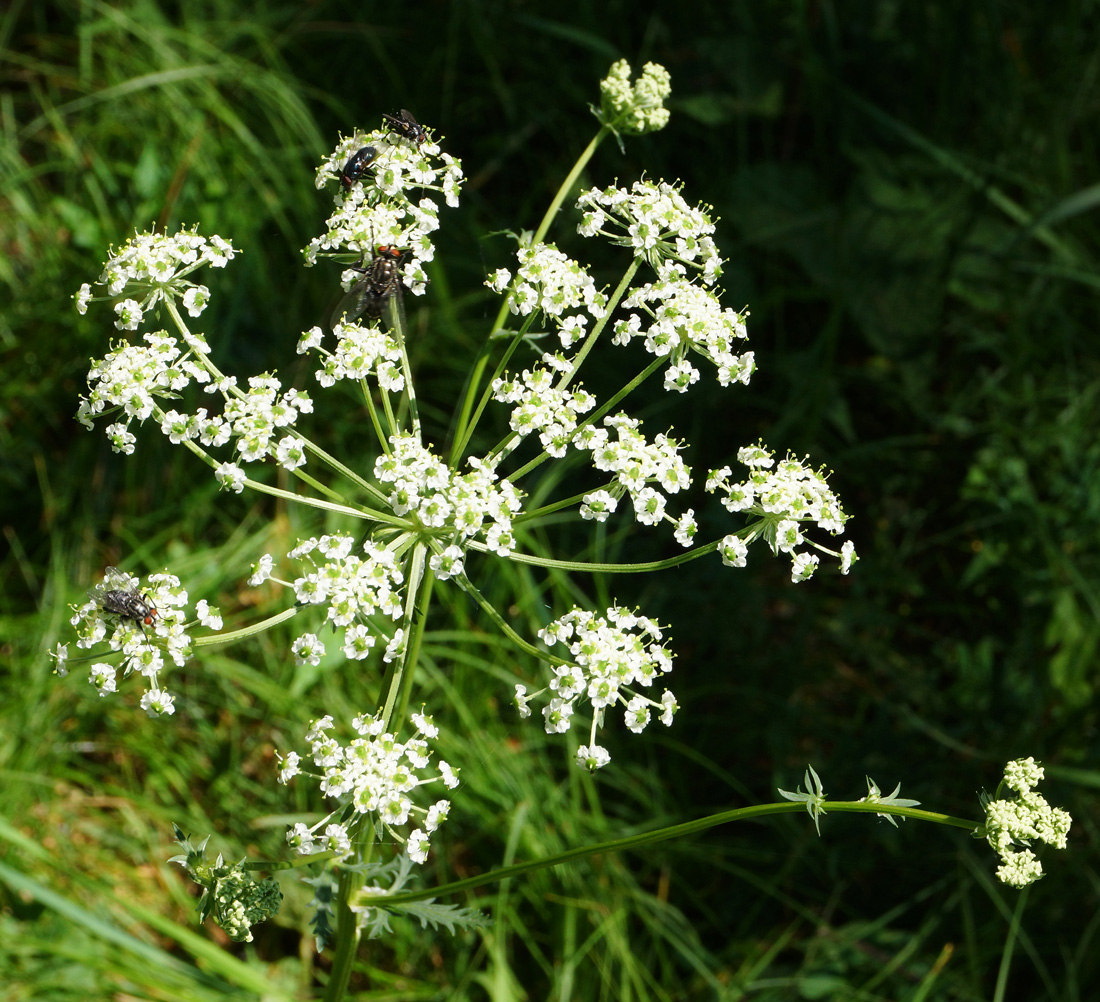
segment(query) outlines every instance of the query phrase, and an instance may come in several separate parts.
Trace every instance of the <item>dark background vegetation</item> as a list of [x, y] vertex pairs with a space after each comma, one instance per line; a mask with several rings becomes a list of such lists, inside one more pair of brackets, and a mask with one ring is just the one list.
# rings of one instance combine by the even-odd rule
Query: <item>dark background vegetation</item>
[[[568, 984], [655, 997], [894, 998], [1091, 998], [1097, 990], [1096, 710], [1100, 520], [1097, 286], [1100, 22], [1094, 2], [706, 3], [208, 3], [12, 3], [2, 21], [0, 514], [3, 605], [5, 865], [94, 903], [93, 875], [127, 899], [190, 918], [187, 890], [163, 864], [170, 819], [227, 841], [227, 857], [278, 852], [286, 791], [271, 791], [272, 748], [293, 746], [305, 718], [362, 684], [303, 678], [283, 663], [283, 637], [188, 668], [173, 689], [194, 685], [187, 712], [165, 729], [52, 676], [44, 651], [64, 636], [68, 609], [107, 565], [172, 570], [243, 622], [277, 600], [241, 590], [248, 561], [309, 526], [274, 505], [219, 495], [188, 459], [148, 434], [128, 461], [71, 420], [91, 356], [102, 355], [109, 335], [103, 310], [78, 318], [69, 297], [134, 228], [194, 222], [231, 238], [244, 255], [208, 277], [215, 305], [203, 318], [224, 368], [311, 382], [291, 346], [330, 306], [336, 276], [300, 267], [299, 253], [325, 215], [311, 172], [337, 136], [405, 106], [443, 135], [470, 177], [460, 211], [447, 210], [428, 297], [408, 304], [426, 416], [438, 441], [497, 304], [480, 284], [511, 248], [494, 231], [532, 227], [595, 127], [586, 107], [614, 58], [661, 62], [673, 75], [672, 122], [663, 132], [598, 151], [583, 183], [681, 178], [688, 198], [713, 204], [727, 263], [724, 303], [747, 307], [759, 371], [748, 390], [694, 389], [689, 409], [662, 394], [637, 405], [652, 430], [674, 423], [696, 471], [724, 464], [756, 437], [831, 467], [862, 559], [852, 574], [792, 587], [785, 564], [755, 553], [746, 572], [702, 560], [654, 579], [580, 582], [590, 595], [635, 603], [672, 626], [681, 714], [671, 731], [611, 740], [614, 764], [599, 781], [599, 810], [566, 768], [560, 746], [540, 741], [505, 705], [515, 657], [486, 655], [471, 676], [447, 670], [447, 644], [431, 646], [437, 717], [480, 721], [479, 688], [501, 704], [495, 729], [450, 754], [474, 760], [437, 878], [495, 866], [512, 831], [522, 856], [774, 798], [812, 763], [835, 798], [861, 796], [865, 774], [944, 813], [977, 818], [977, 791], [994, 788], [1005, 760], [1033, 754], [1048, 766], [1047, 796], [1075, 814], [1069, 852], [1045, 855], [1048, 876], [1024, 897], [991, 881], [993, 854], [955, 830], [831, 815], [819, 840], [804, 816], [738, 827], [513, 887], [490, 941], [401, 933], [359, 983], [422, 997], [507, 997], [509, 983], [539, 997]], [[3, 914], [8, 982], [36, 986], [36, 999], [141, 982], [141, 965], [8, 883]], [[296, 956], [307, 894], [257, 940], [259, 961]], [[362, 417], [351, 404], [316, 426], [339, 456], [360, 447]], [[611, 280], [622, 258], [572, 236], [569, 213], [557, 237]], [[560, 807], [525, 784], [541, 769], [564, 790]], [[665, 552], [649, 538], [616, 539], [633, 560]], [[722, 515], [703, 494], [691, 499], [711, 537]], [[63, 966], [46, 944], [61, 929], [73, 953]], [[309, 976], [271, 966], [269, 976], [299, 987]], [[563, 974], [561, 956], [591, 958]]]

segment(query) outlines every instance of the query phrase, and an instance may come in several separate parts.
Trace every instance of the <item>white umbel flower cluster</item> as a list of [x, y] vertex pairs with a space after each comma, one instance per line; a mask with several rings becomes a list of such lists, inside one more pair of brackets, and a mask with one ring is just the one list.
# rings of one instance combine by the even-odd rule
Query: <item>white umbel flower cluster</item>
[[1021, 888], [1039, 879], [1043, 874], [1041, 862], [1029, 848], [1016, 849], [1037, 840], [1060, 849], [1065, 849], [1072, 819], [1068, 812], [1052, 806], [1033, 789], [1044, 776], [1044, 769], [1030, 757], [1009, 762], [1006, 766], [1002, 785], [1017, 794], [1012, 799], [990, 799], [984, 804], [986, 813], [985, 838], [1001, 858], [1002, 864], [997, 871], [998, 878], [1009, 885]]
[[[440, 192], [449, 206], [456, 207], [463, 175], [460, 161], [442, 152], [434, 140], [416, 144], [385, 127], [343, 139], [317, 169], [316, 186], [319, 190], [335, 182], [335, 208], [325, 225], [325, 232], [312, 240], [303, 251], [307, 266], [314, 264], [322, 253], [351, 253], [368, 260], [379, 246], [390, 246], [402, 252], [401, 281], [415, 295], [423, 294], [427, 281], [424, 264], [434, 259], [433, 233], [439, 228], [439, 205], [421, 192]], [[377, 153], [358, 179], [348, 186], [340, 184], [341, 168], [354, 153], [369, 144]], [[360, 277], [353, 272], [344, 273], [345, 289]]]
[[343, 379], [362, 380], [373, 375], [381, 388], [390, 392], [401, 392], [405, 386], [405, 379], [401, 369], [401, 347], [396, 339], [377, 325], [365, 326], [357, 322], [338, 322], [332, 329], [337, 342], [334, 352], [321, 347], [324, 334], [321, 327], [316, 326], [303, 334], [298, 343], [298, 353], [303, 354], [312, 349], [316, 349], [322, 360], [322, 366], [314, 372], [318, 382], [326, 388]]
[[747, 385], [755, 367], [754, 352], [736, 353], [733, 346], [747, 338], [746, 314], [722, 307], [715, 293], [686, 280], [684, 266], [677, 264], [665, 264], [661, 270], [661, 279], [632, 290], [622, 304], [627, 308], [642, 308], [651, 320], [646, 323], [640, 314], [634, 313], [615, 325], [614, 344], [626, 345], [636, 336], [642, 337], [647, 351], [656, 356], [668, 358], [669, 364], [665, 379], [665, 390], [686, 391], [700, 376], [689, 360], [689, 353], [699, 354], [716, 366], [718, 382], [724, 386], [737, 382]]
[[375, 476], [388, 492], [388, 503], [396, 515], [413, 519], [423, 528], [434, 530], [442, 545], [452, 543], [462, 546], [475, 537], [481, 536], [490, 550], [504, 557], [515, 549], [516, 541], [512, 531], [513, 520], [522, 510], [522, 494], [507, 480], [500, 480], [488, 463], [472, 457], [468, 460], [471, 470], [465, 473], [451, 470], [413, 435], [396, 435], [390, 438], [390, 452], [375, 461]]
[[129, 298], [115, 305], [118, 329], [136, 330], [144, 314], [163, 301], [180, 298], [191, 316], [199, 316], [209, 300], [209, 290], [188, 280], [187, 276], [204, 265], [221, 268], [237, 253], [230, 242], [216, 235], [209, 238], [198, 235], [196, 225], [172, 235], [161, 233], [136, 233], [117, 253], [112, 249], [101, 275], [96, 284], [106, 286], [106, 297], [94, 297], [89, 284], [84, 284], [75, 296], [78, 312], [84, 315], [89, 301], [102, 298], [114, 298], [125, 292]]
[[561, 360], [545, 354], [542, 360], [543, 364], [522, 372], [519, 377], [495, 379], [492, 384], [494, 398], [499, 402], [514, 404], [509, 423], [512, 430], [521, 437], [537, 432], [544, 450], [555, 458], [564, 457], [578, 423], [577, 417], [592, 409], [596, 402], [594, 396], [579, 386], [568, 388], [554, 386], [555, 372], [561, 368]]
[[[583, 336], [588, 317], [599, 320], [605, 315], [607, 296], [596, 288], [594, 281], [581, 265], [566, 256], [553, 245], [543, 243], [518, 248], [517, 255], [519, 264], [514, 278], [508, 269], [499, 269], [484, 283], [499, 294], [507, 291], [507, 305], [512, 314], [526, 316], [540, 310], [557, 324], [559, 337], [564, 347], [568, 348]], [[565, 316], [567, 311], [584, 310], [588, 315]]]
[[[576, 705], [580, 700], [588, 700], [593, 710], [589, 745], [578, 750], [577, 763], [589, 769], [599, 768], [611, 759], [606, 751], [595, 743], [597, 728], [602, 725], [606, 711], [617, 704], [622, 708], [626, 724], [632, 732], [639, 733], [647, 726], [654, 711], [664, 725], [669, 726], [678, 707], [674, 695], [667, 689], [658, 700], [644, 696], [631, 687], [649, 688], [657, 678], [672, 671], [672, 654], [661, 644], [662, 631], [654, 621], [623, 607], [610, 607], [603, 616], [577, 608], [552, 622], [537, 635], [550, 647], [560, 643], [567, 646], [571, 660], [554, 666], [554, 676], [543, 693], [550, 692], [549, 700], [543, 710], [546, 733], [563, 733], [570, 729]], [[541, 693], [528, 697], [524, 686], [517, 686], [517, 699], [523, 712], [528, 701]]]
[[[393, 553], [368, 541], [362, 547], [364, 556], [353, 553], [354, 541], [350, 536], [335, 534], [300, 541], [288, 557], [307, 561], [311, 570], [293, 581], [296, 600], [302, 605], [327, 605], [326, 620], [344, 631], [343, 653], [351, 660], [362, 660], [374, 646], [376, 635], [384, 632], [371, 621], [378, 613], [394, 621], [402, 616], [404, 576]], [[325, 652], [324, 644], [312, 633], [296, 638], [293, 647], [298, 662], [317, 664]]]
[[[577, 448], [591, 450], [593, 466], [598, 470], [613, 474], [615, 481], [611, 491], [593, 494], [604, 507], [594, 508], [586, 497], [581, 509], [582, 516], [603, 521], [624, 493], [631, 495], [636, 521], [649, 526], [666, 520], [677, 525], [677, 520], [666, 514], [667, 494], [677, 493], [691, 484], [690, 469], [678, 454], [682, 443], [664, 434], [658, 434], [651, 443], [640, 431], [641, 421], [621, 413], [604, 417], [602, 429], [588, 425], [573, 437]], [[606, 493], [613, 502], [608, 509]]]
[[[426, 808], [415, 805], [410, 794], [419, 787], [440, 781], [448, 790], [458, 786], [458, 772], [442, 759], [433, 767], [427, 738], [436, 738], [439, 730], [430, 718], [416, 712], [410, 716], [419, 736], [403, 742], [384, 730], [380, 715], [359, 714], [350, 724], [358, 736], [345, 745], [328, 733], [335, 726], [331, 715], [312, 722], [305, 736], [322, 793], [352, 806], [357, 814], [368, 815], [397, 841], [405, 844], [408, 855], [416, 863], [425, 863], [430, 845], [427, 837], [446, 819], [451, 804], [445, 798]], [[287, 842], [303, 855], [326, 850], [344, 852], [351, 848], [347, 830], [343, 825], [328, 825], [323, 835], [314, 834], [329, 818], [324, 818], [311, 829], [301, 822], [287, 831]], [[301, 772], [301, 757], [293, 752], [280, 759], [279, 782], [285, 784]], [[417, 821], [421, 826], [404, 835], [397, 830]]]
[[680, 193], [681, 187], [662, 181], [636, 181], [629, 190], [612, 186], [603, 190], [592, 189], [581, 194], [576, 204], [583, 214], [578, 230], [582, 236], [604, 235], [614, 244], [632, 248], [636, 256], [643, 256], [660, 276], [666, 259], [700, 270], [705, 283], [713, 284], [721, 274], [722, 261], [713, 238], [715, 223], [709, 212], [709, 206], [696, 208], [689, 206]]
[[[77, 634], [76, 647], [86, 650], [104, 642], [112, 652], [122, 652], [122, 676], [138, 673], [146, 678], [147, 689], [142, 699], [142, 706], [151, 717], [166, 716], [174, 712], [173, 697], [160, 685], [160, 673], [165, 667], [165, 655], [177, 666], [182, 666], [191, 655], [192, 645], [187, 614], [188, 595], [177, 576], [164, 572], [150, 574], [143, 584], [139, 578], [115, 568], [108, 568], [103, 581], [89, 590], [89, 601], [74, 609], [70, 622]], [[92, 664], [89, 680], [102, 697], [117, 690], [118, 667], [108, 663]], [[222, 621], [217, 609], [203, 602], [198, 610], [198, 622], [212, 629], [221, 629]], [[119, 612], [119, 594], [129, 599], [131, 609], [149, 613], [140, 619]]]
[[[143, 334], [144, 346], [119, 341], [103, 359], [93, 360], [88, 376], [89, 394], [81, 399], [76, 418], [89, 430], [94, 429], [94, 417], [118, 408], [128, 420], [110, 425], [107, 431], [116, 452], [132, 453], [134, 437], [126, 430], [130, 420], [145, 421], [157, 408], [157, 399], [173, 399], [192, 382], [208, 382], [211, 376], [201, 363], [180, 348], [178, 340], [162, 332]], [[200, 335], [191, 339], [201, 352], [208, 348]]]
[[819, 563], [820, 557], [798, 548], [803, 544], [839, 558], [842, 573], [846, 574], [857, 558], [852, 542], [845, 543], [839, 554], [809, 540], [803, 535], [801, 525], [808, 522], [835, 535], [843, 532], [847, 518], [837, 496], [831, 489], [823, 472], [812, 470], [790, 455], [776, 464], [772, 452], [761, 444], [741, 448], [737, 459], [753, 471], [747, 480], [735, 483], [729, 466], [710, 472], [706, 485], [707, 492], [720, 492], [722, 505], [730, 512], [742, 512], [759, 517], [746, 534], [726, 537], [718, 546], [724, 562], [734, 566], [743, 566], [748, 541], [763, 537], [775, 553], [784, 552], [792, 558], [792, 580], [797, 583], [811, 578]]
[[[175, 444], [195, 440], [208, 449], [233, 441], [240, 461], [253, 463], [271, 457], [288, 470], [306, 462], [301, 439], [289, 433], [300, 414], [313, 412], [313, 402], [308, 393], [291, 388], [285, 391], [273, 374], [250, 377], [247, 393], [238, 389], [233, 378], [212, 379], [205, 357], [209, 347], [202, 335], [188, 335], [185, 339], [190, 351], [182, 352], [178, 341], [162, 332], [143, 334], [144, 345], [117, 344], [102, 360], [94, 360], [88, 374], [89, 394], [82, 398], [76, 417], [87, 429], [93, 429], [95, 416], [120, 411], [125, 418], [109, 424], [105, 430], [114, 451], [132, 455], [137, 438], [129, 429], [130, 421], [144, 422], [148, 417], [156, 417], [162, 432]], [[210, 414], [204, 406], [191, 411], [161, 408], [160, 400], [181, 404], [181, 392], [193, 383], [206, 385], [206, 393], [220, 393], [224, 402], [223, 414]], [[244, 476], [234, 464], [226, 464], [227, 469]]]

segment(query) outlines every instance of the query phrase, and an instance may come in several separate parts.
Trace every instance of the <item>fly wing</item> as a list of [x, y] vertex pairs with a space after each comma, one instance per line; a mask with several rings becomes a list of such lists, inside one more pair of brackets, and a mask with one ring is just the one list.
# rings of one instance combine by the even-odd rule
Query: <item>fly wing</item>
[[137, 579], [113, 566], [107, 566], [104, 571], [104, 577], [100, 582], [88, 589], [87, 594], [92, 601], [102, 604], [103, 596], [109, 591], [117, 590], [126, 591], [134, 590], [139, 583]]
[[371, 292], [369, 276], [365, 276], [354, 284], [347, 293], [343, 295], [331, 313], [329, 326], [333, 329], [341, 322], [351, 322], [359, 318], [367, 307]]

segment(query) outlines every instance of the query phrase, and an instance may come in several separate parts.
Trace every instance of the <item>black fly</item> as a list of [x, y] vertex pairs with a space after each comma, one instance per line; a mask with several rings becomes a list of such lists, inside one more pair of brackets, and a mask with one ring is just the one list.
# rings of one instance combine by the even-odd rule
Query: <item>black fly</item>
[[365, 146], [352, 155], [342, 169], [340, 176], [340, 183], [346, 189], [350, 190], [354, 182], [360, 179], [363, 172], [375, 158], [377, 154], [376, 148], [369, 146]]
[[355, 269], [364, 276], [352, 287], [338, 305], [333, 315], [333, 326], [346, 314], [345, 320], [349, 322], [364, 314], [370, 321], [380, 319], [387, 303], [397, 290], [400, 283], [399, 266], [403, 255], [397, 248], [390, 246], [378, 246], [375, 255], [366, 266]]
[[134, 623], [145, 637], [145, 627], [154, 625], [159, 612], [146, 595], [129, 586], [130, 576], [111, 566], [105, 569], [104, 580], [88, 591], [89, 597], [98, 604], [103, 611], [117, 616], [121, 620], [128, 620]]
[[419, 146], [427, 140], [427, 134], [423, 126], [419, 124], [410, 112], [405, 109], [401, 109], [398, 117], [393, 116], [383, 113], [383, 117], [392, 129]]

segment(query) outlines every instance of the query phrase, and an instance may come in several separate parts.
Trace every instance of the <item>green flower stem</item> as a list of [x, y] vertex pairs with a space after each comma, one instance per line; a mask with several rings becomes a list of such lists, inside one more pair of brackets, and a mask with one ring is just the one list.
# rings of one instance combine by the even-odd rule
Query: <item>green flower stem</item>
[[342, 475], [383, 505], [388, 507], [385, 496], [375, 485], [365, 479], [322, 448], [308, 439], [302, 439], [307, 450], [321, 460], [332, 469]]
[[400, 348], [402, 369], [405, 380], [406, 399], [408, 403], [412, 429], [413, 434], [419, 439], [421, 432], [418, 409], [411, 367], [408, 355], [402, 320], [402, 311], [397, 308], [395, 301], [391, 308], [391, 313], [394, 319], [394, 328]]
[[[607, 125], [603, 125], [582, 153], [557, 191], [535, 233], [531, 243], [537, 243], [542, 241], [562, 204], [601, 142], [614, 131]], [[462, 457], [465, 446], [470, 436], [470, 412], [488, 361], [488, 354], [484, 354], [476, 363], [463, 402], [456, 429], [455, 442], [462, 443], [461, 449], [457, 445], [452, 457], [451, 464], [454, 469]], [[490, 329], [490, 336], [501, 328], [508, 311], [506, 296]]]
[[[187, 338], [192, 336], [187, 324], [179, 312], [174, 299], [168, 298], [164, 300], [167, 309], [178, 329]], [[208, 356], [185, 341], [187, 347], [217, 379], [221, 380], [226, 377]], [[234, 385], [230, 390], [243, 399], [246, 395]]]
[[611, 411], [622, 400], [651, 376], [654, 372], [665, 364], [667, 360], [663, 357], [657, 357], [603, 404], [578, 425], [578, 431], [599, 420]]
[[314, 488], [318, 492], [337, 504], [346, 504], [347, 499], [336, 491], [318, 480], [301, 468], [298, 468], [291, 472], [303, 483]]
[[585, 149], [580, 155], [570, 172], [560, 186], [537, 229], [532, 241], [535, 245], [542, 242], [561, 205], [576, 183], [579, 177], [600, 144], [607, 136], [612, 134], [613, 129], [608, 125], [604, 123]]
[[[488, 403], [492, 398], [492, 383], [500, 376], [511, 357], [522, 342], [534, 319], [535, 314], [530, 314], [522, 323], [520, 329], [512, 339], [503, 356], [499, 361], [482, 394], [472, 418], [464, 411], [464, 417], [469, 419], [464, 437], [456, 442], [451, 459], [452, 468], [456, 468], [464, 454], [470, 439]], [[489, 352], [481, 356], [487, 360]]]
[[588, 489], [569, 498], [559, 500], [538, 508], [518, 515], [513, 521], [514, 525], [526, 524], [583, 502], [585, 496], [595, 491], [602, 490], [609, 490], [616, 485], [617, 481], [611, 481]]
[[[468, 579], [464, 574], [454, 579], [464, 591], [466, 591], [498, 627], [504, 635], [510, 639], [518, 648], [541, 661], [563, 666], [572, 663], [566, 659], [563, 659], [538, 648], [531, 644], [522, 637], [510, 626], [493, 606]], [[483, 548], [488, 553], [488, 547]]]
[[[435, 580], [435, 576], [429, 568], [424, 574], [411, 624], [406, 636], [405, 676], [394, 720], [403, 722], [407, 719], [409, 699], [415, 677], [415, 670], [424, 636]], [[421, 556], [421, 566], [427, 549], [421, 545], [418, 549]]]
[[218, 646], [235, 642], [266, 631], [280, 623], [293, 618], [298, 612], [300, 607], [296, 605], [292, 607], [253, 625], [226, 633], [218, 633], [203, 637], [193, 638], [192, 644], [196, 648]]
[[[600, 319], [586, 338], [569, 372], [563, 373], [557, 384], [558, 389], [565, 387], [574, 379], [583, 362], [597, 341], [611, 315], [636, 272], [640, 263], [640, 258], [634, 258], [624, 274], [609, 301], [605, 315]], [[665, 362], [664, 358], [658, 357], [591, 415], [576, 426], [578, 431], [600, 419], [645, 380]], [[511, 482], [516, 483], [524, 476], [549, 459], [549, 454], [545, 450], [509, 477]], [[516, 437], [514, 432], [488, 453], [493, 456], [503, 451]], [[471, 426], [471, 430], [476, 424], [476, 417]]]
[[358, 519], [383, 523], [404, 527], [406, 523], [384, 512], [366, 508], [345, 506], [317, 498], [313, 498], [266, 485], [246, 478], [244, 485], [259, 492], [288, 501], [337, 513], [347, 514]]
[[368, 413], [382, 452], [387, 456], [391, 454], [391, 447], [389, 439], [381, 423], [377, 408], [374, 402], [370, 387], [365, 378], [360, 383]]
[[358, 892], [365, 882], [365, 875], [358, 869], [351, 870], [342, 868], [339, 873], [336, 913], [336, 941], [334, 947], [332, 964], [324, 997], [325, 1002], [341, 1002], [345, 997], [360, 937], [356, 915], [351, 910], [348, 903], [352, 894]]
[[408, 678], [413, 674], [409, 654], [413, 630], [417, 620], [416, 613], [421, 585], [424, 579], [426, 560], [426, 546], [417, 542], [408, 561], [405, 606], [402, 618], [402, 627], [405, 631], [403, 642], [404, 648], [388, 681], [387, 697], [382, 713], [383, 724], [389, 732], [395, 733], [403, 718], [395, 717], [394, 710], [400, 694], [402, 703], [407, 698]]
[[[611, 852], [619, 852], [690, 835], [724, 824], [760, 817], [805, 811], [803, 803], [772, 803], [725, 811], [692, 821], [626, 837], [580, 847], [537, 860], [507, 866], [479, 875], [439, 886], [382, 897], [362, 898], [353, 902], [358, 905], [395, 906], [403, 903], [457, 894], [523, 874], [560, 865], [573, 860]], [[825, 801], [828, 814], [848, 812], [891, 815], [936, 823], [973, 831], [982, 827], [979, 822], [913, 808], [899, 807], [881, 803]]]
[[564, 373], [558, 383], [558, 388], [562, 388], [568, 385], [574, 378], [604, 329], [634, 277], [639, 267], [641, 259], [637, 257], [633, 257], [630, 264], [627, 268], [607, 303], [604, 314], [595, 324], [573, 362], [572, 368], [569, 373]]
[[[304, 448], [342, 474], [380, 501], [386, 500], [377, 489], [306, 437], [296, 433]], [[340, 495], [321, 484], [307, 474], [296, 470], [291, 472], [311, 486], [335, 500], [338, 506], [343, 500]], [[190, 335], [190, 331], [173, 301], [168, 299], [166, 306], [181, 332]], [[221, 379], [225, 377], [206, 355], [188, 346], [216, 378]], [[183, 443], [213, 468], [217, 468], [217, 462], [189, 439]], [[274, 488], [266, 489], [250, 479], [245, 480], [247, 486], [278, 496]], [[307, 498], [281, 491], [283, 497], [311, 504]], [[235, 387], [231, 391], [240, 399], [245, 399], [247, 395]], [[330, 509], [356, 513], [354, 509], [341, 506]], [[385, 520], [383, 512], [370, 512], [371, 516], [378, 516], [380, 520]], [[157, 408], [158, 415], [162, 417], [164, 412]], [[363, 517], [363, 513], [359, 512], [356, 517]]]
[[[406, 523], [384, 511], [360, 507], [352, 507], [338, 503], [291, 492], [255, 481], [246, 477], [242, 484], [253, 490], [294, 503], [298, 503], [334, 512], [347, 514], [356, 518], [387, 523], [404, 527]], [[218, 467], [218, 461], [190, 439], [185, 439], [181, 444], [214, 470]], [[157, 407], [156, 412], [159, 416], [163, 416], [163, 412]]]
[[390, 430], [390, 436], [396, 434], [399, 429], [393, 410], [388, 391], [380, 388], [380, 397], [386, 420], [386, 424]]

